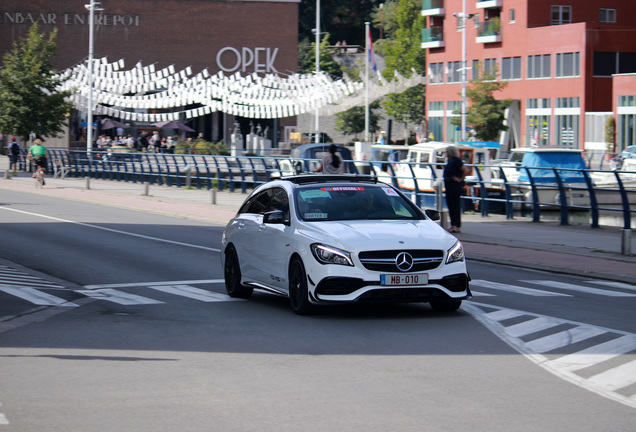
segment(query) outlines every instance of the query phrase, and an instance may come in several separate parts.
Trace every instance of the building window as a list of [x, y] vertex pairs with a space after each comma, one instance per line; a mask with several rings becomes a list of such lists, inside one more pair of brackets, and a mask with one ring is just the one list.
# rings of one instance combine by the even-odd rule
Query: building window
[[550, 99], [546, 98], [538, 98], [536, 99], [528, 99], [527, 102], [527, 109], [548, 109], [551, 107], [551, 103]]
[[497, 59], [493, 58], [488, 59], [484, 59], [483, 61], [477, 60], [473, 60], [472, 67], [472, 78], [475, 79], [481, 78], [482, 75], [480, 71], [485, 74], [489, 74], [494, 75], [495, 71], [497, 67]]
[[593, 52], [593, 76], [610, 76], [617, 73], [636, 73], [636, 53], [624, 52]]
[[428, 138], [431, 142], [436, 140], [441, 141], [443, 140], [444, 110], [444, 102], [429, 102], [428, 109]]
[[543, 146], [551, 144], [551, 138], [550, 134], [551, 128], [551, 100], [546, 98], [538, 98], [534, 99], [528, 99], [526, 103], [526, 144], [532, 146]]
[[559, 25], [568, 24], [572, 23], [572, 7], [563, 5], [552, 5], [551, 8], [551, 25]]
[[636, 106], [636, 96], [619, 96], [618, 106], [621, 107], [631, 107]]
[[461, 82], [461, 66], [462, 62], [458, 61], [453, 62], [448, 62], [447, 73], [447, 83], [457, 83]]
[[604, 8], [600, 8], [599, 11], [599, 22], [602, 23], [616, 23], [616, 9]]
[[617, 148], [621, 150], [627, 147], [632, 145], [636, 145], [636, 114], [621, 114], [617, 116]]
[[430, 63], [428, 70], [429, 80], [429, 84], [444, 84], [444, 63]]
[[555, 145], [574, 148], [579, 148], [579, 128], [580, 106], [580, 102], [578, 97], [570, 97], [568, 98], [557, 98], [555, 108], [555, 124], [556, 130]]
[[521, 57], [504, 57], [502, 60], [502, 71], [501, 76], [503, 80], [516, 80], [522, 78], [521, 73]]
[[456, 126], [451, 123], [453, 118], [461, 116], [461, 101], [447, 101], [446, 122], [446, 136], [445, 141], [450, 142], [456, 142], [460, 141], [461, 137], [461, 126]]
[[579, 102], [580, 101], [579, 97], [571, 97], [569, 98], [557, 98], [556, 101], [556, 108], [578, 108], [580, 107]]
[[509, 14], [509, 23], [511, 23], [511, 24], [516, 22], [515, 19], [515, 9], [510, 9]]
[[527, 124], [526, 131], [527, 129], [527, 143], [531, 146], [543, 146], [550, 145], [550, 116], [544, 115], [530, 115], [526, 116]]
[[572, 77], [580, 75], [579, 69], [580, 69], [580, 52], [574, 52], [570, 53], [556, 53], [556, 77]]
[[527, 79], [551, 78], [551, 54], [547, 54], [545, 55], [540, 55], [528, 56], [527, 63]]

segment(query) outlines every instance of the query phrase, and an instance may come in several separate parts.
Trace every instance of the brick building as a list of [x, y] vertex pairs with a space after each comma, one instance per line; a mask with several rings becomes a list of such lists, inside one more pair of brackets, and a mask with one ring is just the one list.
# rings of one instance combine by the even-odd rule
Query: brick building
[[[501, 136], [505, 149], [535, 145], [554, 145], [592, 150], [605, 150], [604, 136], [606, 119], [621, 109], [620, 103], [633, 104], [636, 93], [635, 77], [630, 74], [636, 71], [636, 3], [632, 0], [448, 0], [423, 0], [422, 15], [426, 16], [427, 28], [423, 30], [422, 47], [427, 49], [428, 78], [427, 97], [429, 130], [437, 140], [459, 141], [461, 131], [450, 123], [456, 109], [461, 112], [462, 65], [463, 37], [465, 31], [466, 81], [470, 81], [478, 61], [486, 71], [497, 65], [500, 78], [509, 84], [495, 96], [514, 100], [506, 113], [509, 130]], [[634, 143], [634, 117], [617, 115], [618, 149]], [[613, 92], [617, 82], [630, 98], [619, 99]], [[467, 23], [464, 30], [457, 25], [463, 11], [464, 1]], [[623, 112], [636, 113], [628, 107]], [[627, 74], [618, 79], [614, 74]]]
[[[276, 73], [286, 75], [297, 71], [298, 0], [101, 0], [102, 11], [95, 13], [94, 58], [107, 57], [109, 61], [125, 60], [125, 68], [129, 69], [139, 62], [145, 65], [154, 64], [157, 70], [172, 65], [178, 70], [190, 67], [195, 74], [207, 68], [211, 75], [223, 70], [226, 75], [240, 72], [244, 75]], [[0, 4], [0, 55], [11, 49], [14, 41], [25, 36], [33, 23], [37, 22], [42, 32], [57, 29], [58, 56], [53, 59], [53, 68], [63, 70], [87, 61], [89, 48], [89, 13], [85, 6], [90, 0], [71, 2], [67, 0], [3, 0]], [[234, 120], [226, 118], [221, 112], [193, 120], [192, 126], [208, 138], [215, 141], [222, 139]], [[275, 124], [264, 120], [262, 124], [272, 130], [279, 129], [288, 119]]]

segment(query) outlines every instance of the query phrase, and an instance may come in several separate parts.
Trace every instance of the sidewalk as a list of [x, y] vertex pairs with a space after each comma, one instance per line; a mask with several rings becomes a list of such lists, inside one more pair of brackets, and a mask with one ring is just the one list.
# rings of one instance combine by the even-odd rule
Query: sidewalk
[[[574, 275], [586, 278], [596, 278], [636, 284], [636, 255], [626, 256], [621, 255], [621, 228], [609, 227], [593, 229], [586, 225], [561, 226], [555, 222], [533, 223], [528, 217], [507, 221], [503, 215], [492, 215], [484, 218], [479, 215], [462, 215], [462, 233], [457, 235], [464, 246], [468, 260], [489, 262]], [[224, 225], [233, 217], [247, 195], [240, 192], [198, 190], [152, 185], [148, 186], [148, 196], [145, 184], [89, 179], [67, 178], [63, 180], [48, 177], [44, 188], [36, 189], [29, 173], [18, 173], [17, 177], [5, 178], [8, 162], [6, 156], [0, 156], [0, 190], [7, 189], [28, 193], [150, 212]], [[632, 253], [636, 253], [635, 243], [632, 238]]]

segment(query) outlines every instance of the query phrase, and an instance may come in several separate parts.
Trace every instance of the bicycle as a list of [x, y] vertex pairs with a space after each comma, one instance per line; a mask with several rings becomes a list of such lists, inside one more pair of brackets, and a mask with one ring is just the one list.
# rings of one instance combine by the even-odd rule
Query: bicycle
[[34, 177], [35, 186], [40, 188], [44, 186], [45, 184], [45, 178], [44, 180], [45, 175], [45, 171], [43, 167], [39, 166], [37, 166], [36, 170], [33, 177]]

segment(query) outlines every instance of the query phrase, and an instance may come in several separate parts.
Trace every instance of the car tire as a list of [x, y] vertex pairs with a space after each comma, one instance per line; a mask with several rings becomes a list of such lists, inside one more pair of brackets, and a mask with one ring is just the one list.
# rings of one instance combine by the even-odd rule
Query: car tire
[[253, 294], [253, 289], [245, 286], [241, 284], [241, 272], [238, 258], [235, 248], [229, 245], [225, 252], [225, 258], [224, 275], [226, 290], [229, 296], [235, 298], [248, 298]]
[[452, 300], [448, 301], [434, 301], [430, 302], [431, 308], [436, 312], [448, 313], [457, 311], [460, 307], [463, 301], [460, 300]]
[[296, 257], [291, 260], [289, 271], [289, 297], [292, 310], [299, 315], [306, 315], [311, 313], [312, 307], [311, 303], [309, 301], [309, 297], [306, 272], [302, 260]]

